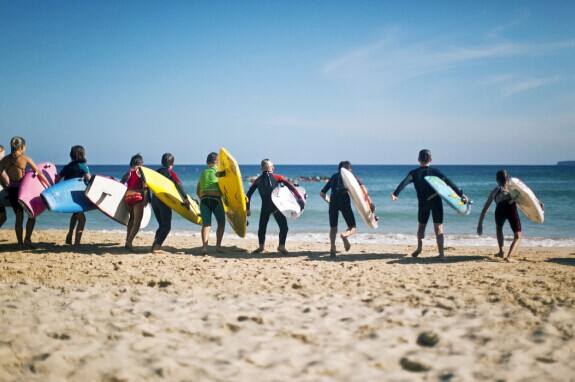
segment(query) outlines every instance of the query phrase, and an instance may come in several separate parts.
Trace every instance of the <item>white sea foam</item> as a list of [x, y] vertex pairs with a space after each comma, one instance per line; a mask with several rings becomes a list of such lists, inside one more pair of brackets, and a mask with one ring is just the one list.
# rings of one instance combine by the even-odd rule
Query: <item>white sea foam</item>
[[[401, 245], [415, 245], [417, 236], [409, 234], [360, 233], [355, 235], [351, 238], [352, 242], [362, 244]], [[445, 246], [456, 246], [471, 247], [490, 246], [497, 247], [497, 241], [495, 236], [459, 235], [446, 235], [445, 240]], [[521, 245], [528, 247], [575, 247], [575, 238], [554, 238], [532, 237], [523, 237]], [[291, 241], [329, 244], [328, 232], [324, 233], [290, 233], [288, 237], [288, 242]], [[196, 231], [178, 230], [173, 230], [171, 234], [175, 236], [188, 237], [200, 240], [200, 233]], [[434, 234], [428, 234], [424, 240], [424, 245], [434, 245], [435, 239]], [[257, 235], [253, 233], [247, 233], [245, 240], [250, 241], [257, 241]], [[125, 233], [125, 231], [119, 230], [104, 230], [99, 232], [120, 233]], [[268, 237], [271, 239], [276, 239], [278, 234], [269, 232]], [[141, 233], [148, 234], [152, 234], [153, 230], [146, 229]], [[513, 237], [505, 237], [506, 244], [509, 244]]]

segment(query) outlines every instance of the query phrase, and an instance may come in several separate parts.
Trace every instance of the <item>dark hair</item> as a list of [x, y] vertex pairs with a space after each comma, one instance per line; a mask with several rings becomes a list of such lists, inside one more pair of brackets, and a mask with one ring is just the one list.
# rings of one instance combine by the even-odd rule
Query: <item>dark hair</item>
[[503, 169], [501, 170], [499, 170], [496, 174], [496, 180], [499, 186], [502, 187], [506, 185], [509, 179], [509, 175], [507, 171]]
[[344, 168], [348, 170], [351, 170], [352, 166], [350, 161], [341, 161], [338, 166], [338, 170], [341, 170], [339, 169]]
[[167, 168], [173, 165], [174, 163], [174, 156], [170, 153], [165, 153], [162, 155], [161, 162], [162, 166], [166, 168]]
[[426, 149], [421, 149], [418, 156], [418, 160], [423, 163], [430, 163], [432, 159], [432, 155], [430, 150]]
[[211, 164], [216, 162], [218, 157], [218, 154], [215, 152], [210, 152], [212, 153], [208, 154], [206, 161], [207, 164]]
[[79, 145], [74, 145], [76, 146], [72, 146], [70, 153], [70, 158], [74, 161], [82, 163], [86, 163], [85, 154], [85, 150], [83, 146]]
[[24, 138], [17, 136], [16, 136], [11, 139], [10, 144], [11, 148], [11, 152], [14, 152], [22, 148], [26, 145], [26, 142]]
[[133, 156], [132, 157], [130, 161], [130, 167], [141, 166], [144, 164], [143, 158], [141, 154], [138, 153]]

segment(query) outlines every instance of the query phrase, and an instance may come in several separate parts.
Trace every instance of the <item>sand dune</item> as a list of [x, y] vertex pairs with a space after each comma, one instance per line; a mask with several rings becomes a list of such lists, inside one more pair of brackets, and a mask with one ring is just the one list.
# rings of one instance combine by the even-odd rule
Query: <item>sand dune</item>
[[176, 381], [223, 380], [307, 381], [428, 380], [435, 381], [514, 380], [575, 381], [575, 248], [526, 248], [518, 257], [519, 263], [503, 263], [492, 258], [493, 248], [450, 248], [446, 263], [433, 259], [433, 246], [418, 259], [406, 257], [412, 247], [359, 245], [331, 260], [323, 244], [287, 242], [291, 255], [282, 257], [274, 253], [248, 254], [257, 244], [226, 236], [227, 253], [199, 256], [198, 242], [173, 235], [166, 244], [170, 254], [153, 255], [146, 252], [152, 237], [142, 234], [135, 243], [143, 253], [127, 254], [121, 246], [123, 235], [88, 232], [81, 250], [48, 243], [63, 242], [63, 231], [43, 231], [36, 233], [37, 249], [20, 252], [11, 244], [13, 232], [0, 230], [0, 381], [131, 381], [164, 380]]

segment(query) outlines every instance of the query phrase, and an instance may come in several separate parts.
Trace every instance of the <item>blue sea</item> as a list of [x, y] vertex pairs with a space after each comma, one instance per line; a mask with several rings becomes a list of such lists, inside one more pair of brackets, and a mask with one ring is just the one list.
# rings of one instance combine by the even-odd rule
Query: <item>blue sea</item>
[[[575, 167], [545, 166], [491, 166], [447, 165], [438, 167], [459, 186], [474, 202], [471, 214], [467, 216], [459, 216], [445, 204], [445, 230], [447, 237], [447, 245], [495, 245], [494, 205], [490, 210], [484, 224], [484, 235], [480, 238], [475, 233], [479, 214], [488, 195], [495, 185], [495, 172], [504, 167], [513, 176], [522, 179], [536, 194], [545, 205], [545, 223], [535, 225], [522, 215], [523, 230], [526, 244], [537, 246], [575, 246]], [[407, 187], [396, 202], [390, 201], [390, 194], [413, 166], [393, 165], [355, 165], [352, 170], [366, 185], [377, 208], [377, 213], [380, 218], [378, 230], [367, 228], [356, 213], [358, 224], [358, 234], [354, 240], [369, 243], [412, 244], [415, 239], [417, 208], [417, 199], [412, 185]], [[308, 194], [307, 205], [303, 215], [297, 220], [290, 220], [290, 239], [303, 241], [327, 241], [328, 223], [328, 206], [318, 195], [325, 182], [315, 182], [299, 182]], [[277, 165], [276, 172], [290, 178], [309, 177], [328, 177], [336, 170], [336, 166], [324, 165]], [[189, 193], [194, 194], [199, 175], [205, 167], [201, 165], [184, 165], [174, 167]], [[87, 213], [87, 230], [124, 230], [125, 228], [97, 211]], [[67, 228], [68, 216], [47, 211], [38, 218], [37, 229]], [[200, 228], [174, 214], [173, 228], [174, 234], [196, 236]], [[248, 240], [256, 238], [259, 213], [260, 199], [256, 191], [252, 199], [252, 215], [249, 219]], [[90, 165], [93, 174], [101, 174], [120, 178], [126, 170], [126, 166]], [[241, 171], [244, 178], [259, 175], [259, 165], [242, 165]], [[271, 219], [268, 229], [268, 235], [277, 232], [277, 224]], [[13, 229], [13, 215], [9, 209], [9, 220], [2, 229]], [[158, 225], [153, 217], [145, 231], [154, 231]], [[427, 240], [433, 242], [433, 228], [429, 224]], [[246, 192], [250, 184], [246, 178], [244, 185]], [[344, 221], [340, 218], [340, 227], [344, 229]], [[228, 226], [227, 234], [235, 235]], [[511, 231], [506, 227], [506, 235], [511, 235]]]

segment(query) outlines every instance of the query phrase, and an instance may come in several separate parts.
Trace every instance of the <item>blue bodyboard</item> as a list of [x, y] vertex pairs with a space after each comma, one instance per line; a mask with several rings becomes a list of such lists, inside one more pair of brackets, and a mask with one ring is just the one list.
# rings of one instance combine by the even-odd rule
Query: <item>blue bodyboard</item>
[[96, 207], [85, 197], [86, 184], [82, 178], [74, 178], [57, 183], [54, 185], [43, 191], [41, 195], [48, 207], [48, 209], [54, 212], [67, 213], [75, 213], [82, 212], [94, 209]]
[[471, 211], [471, 202], [464, 203], [464, 202], [457, 194], [454, 190], [441, 179], [435, 176], [425, 176], [424, 178], [427, 182], [437, 193], [444, 200], [454, 209], [460, 214], [464, 215], [468, 215]]

